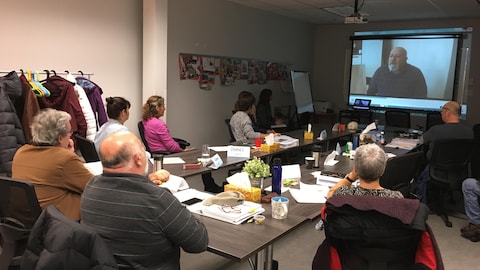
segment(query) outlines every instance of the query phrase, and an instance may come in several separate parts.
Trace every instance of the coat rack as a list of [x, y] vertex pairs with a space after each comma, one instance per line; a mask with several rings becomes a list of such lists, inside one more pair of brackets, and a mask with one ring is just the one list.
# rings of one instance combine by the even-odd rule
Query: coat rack
[[[58, 72], [54, 70], [45, 70], [39, 71], [41, 70], [37, 71], [35, 71], [39, 74], [48, 76], [52, 75], [65, 76], [69, 74], [71, 74], [75, 76], [82, 76], [88, 78], [86, 79], [91, 79], [89, 78], [95, 74], [93, 73], [80, 71], [80, 70], [76, 72], [70, 72], [67, 70], [66, 70], [62, 72]], [[0, 70], [0, 74], [7, 74], [13, 71], [14, 70]], [[19, 75], [21, 75], [23, 70], [15, 70], [15, 72]]]

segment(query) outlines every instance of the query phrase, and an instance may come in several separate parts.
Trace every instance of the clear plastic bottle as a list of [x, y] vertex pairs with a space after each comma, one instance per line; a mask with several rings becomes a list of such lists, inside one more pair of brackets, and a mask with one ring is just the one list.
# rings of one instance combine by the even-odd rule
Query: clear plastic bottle
[[272, 182], [272, 192], [274, 192], [278, 194], [279, 195], [281, 194], [282, 178], [282, 160], [279, 158], [274, 158], [273, 163]]

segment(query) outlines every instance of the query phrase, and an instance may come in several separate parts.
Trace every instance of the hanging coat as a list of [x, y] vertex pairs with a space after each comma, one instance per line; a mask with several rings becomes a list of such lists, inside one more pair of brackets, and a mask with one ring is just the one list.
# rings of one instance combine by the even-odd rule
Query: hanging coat
[[72, 118], [70, 121], [73, 133], [85, 138], [87, 129], [87, 124], [77, 96], [73, 84], [60, 76], [55, 75], [48, 78], [46, 82], [43, 83], [43, 86], [48, 89], [51, 93], [49, 97], [38, 97], [38, 101], [41, 108], [51, 108], [64, 111], [70, 114]]
[[23, 74], [19, 77], [22, 83], [22, 97], [16, 100], [15, 105], [18, 117], [21, 121], [26, 142], [29, 143], [31, 142], [32, 138], [31, 128], [30, 127], [33, 121], [33, 117], [40, 111], [40, 109], [37, 98], [34, 93], [30, 85], [27, 80], [27, 79]]
[[101, 95], [103, 94], [103, 90], [96, 84], [88, 79], [84, 77], [76, 77], [77, 84], [83, 88], [89, 100], [97, 120], [98, 128], [102, 126], [108, 119], [103, 101]]
[[7, 76], [0, 77], [0, 173], [5, 173], [9, 176], [11, 176], [12, 164], [13, 157], [18, 148], [25, 143], [25, 139], [21, 123], [17, 115], [14, 105], [15, 99], [19, 98], [22, 94], [22, 89], [21, 82], [15, 71], [13, 71], [6, 75]]

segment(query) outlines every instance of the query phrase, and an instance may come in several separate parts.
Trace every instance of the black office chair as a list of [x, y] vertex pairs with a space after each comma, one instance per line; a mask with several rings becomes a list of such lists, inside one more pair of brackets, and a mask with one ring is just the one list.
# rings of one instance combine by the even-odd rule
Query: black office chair
[[231, 143], [236, 141], [235, 137], [234, 136], [233, 132], [229, 123], [230, 121], [230, 119], [226, 119], [224, 120], [227, 127], [230, 137], [230, 141], [229, 142]]
[[100, 160], [96, 149], [95, 146], [94, 142], [88, 139], [75, 134], [74, 136], [76, 140], [77, 146], [85, 161], [86, 162], [95, 162]]
[[409, 129], [410, 127], [410, 113], [406, 111], [396, 110], [388, 110], [386, 111], [385, 112], [385, 125], [388, 127], [396, 127], [404, 129]]
[[[480, 179], [480, 155], [472, 155], [471, 158], [470, 162], [471, 176], [477, 179]], [[480, 123], [473, 125], [474, 140], [473, 153], [479, 153], [480, 151]]]
[[[152, 152], [149, 147], [145, 137], [145, 131], [144, 126], [142, 121], [139, 121], [137, 124], [138, 129], [140, 137], [144, 146], [146, 150], [147, 151], [153, 155], [153, 154], [157, 154], [168, 155], [173, 153], [169, 151], [156, 151], [152, 153]], [[190, 146], [190, 143], [182, 139], [173, 137], [173, 138], [179, 145], [182, 149], [184, 149], [189, 146]]]
[[429, 130], [432, 126], [439, 125], [444, 123], [442, 119], [441, 114], [440, 112], [428, 112], [426, 115], [426, 130]]
[[[327, 200], [322, 212], [325, 230], [325, 239], [318, 249], [312, 264], [312, 269], [332, 269], [328, 267], [334, 265], [344, 269], [426, 269], [425, 265], [431, 263], [430, 258], [435, 261], [438, 269], [442, 269], [443, 264], [439, 250], [429, 249], [427, 261], [415, 256], [419, 253], [427, 252], [419, 243], [436, 245], [433, 235], [426, 222], [428, 215], [428, 207], [416, 200], [411, 199], [389, 198], [373, 196], [336, 195]], [[333, 262], [335, 258], [339, 260], [340, 266]], [[430, 238], [421, 236], [429, 235]], [[401, 208], [405, 211], [397, 211]]]
[[463, 181], [469, 174], [469, 164], [473, 149], [474, 141], [471, 139], [444, 139], [434, 141], [431, 156], [429, 162], [429, 169], [430, 179], [427, 185], [427, 193], [429, 204], [434, 205], [433, 209], [444, 221], [447, 227], [453, 226], [449, 220], [446, 205], [446, 199], [448, 194], [453, 203], [453, 193], [461, 189], [461, 185]]
[[343, 110], [339, 112], [339, 123], [343, 124], [347, 124], [352, 121], [354, 121], [360, 124], [370, 124], [373, 120], [373, 112], [372, 112], [368, 110], [363, 111], [361, 110]]
[[424, 167], [425, 165], [425, 155], [423, 151], [417, 151], [390, 158], [387, 162], [384, 174], [380, 177], [380, 185], [385, 188], [400, 191], [405, 198], [416, 198], [415, 185], [415, 181]]
[[6, 270], [10, 268], [19, 267], [27, 242], [31, 229], [42, 211], [38, 202], [34, 187], [31, 183], [0, 176], [0, 254], [0, 270]]

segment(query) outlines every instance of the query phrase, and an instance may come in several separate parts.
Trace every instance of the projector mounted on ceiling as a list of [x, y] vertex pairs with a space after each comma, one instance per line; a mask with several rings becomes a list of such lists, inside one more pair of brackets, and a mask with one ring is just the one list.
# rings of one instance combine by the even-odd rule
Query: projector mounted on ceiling
[[365, 18], [361, 15], [360, 14], [356, 15], [351, 14], [353, 15], [346, 17], [344, 23], [347, 24], [363, 24], [368, 22], [367, 19], [368, 18]]
[[354, 5], [354, 12], [349, 16], [345, 17], [345, 19], [344, 23], [347, 24], [362, 24], [367, 23], [367, 18], [366, 18], [360, 13], [360, 9], [363, 7], [364, 1], [364, 0], [362, 2], [360, 7], [358, 7], [358, 0], [355, 0]]

